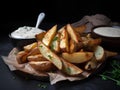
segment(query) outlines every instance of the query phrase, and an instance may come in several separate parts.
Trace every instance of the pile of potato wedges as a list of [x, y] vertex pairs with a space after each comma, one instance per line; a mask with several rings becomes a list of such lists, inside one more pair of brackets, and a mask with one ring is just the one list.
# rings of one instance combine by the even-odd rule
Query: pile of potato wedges
[[80, 75], [82, 72], [87, 71], [92, 71], [96, 69], [98, 64], [104, 61], [105, 57], [105, 52], [103, 48], [103, 47], [100, 46], [101, 42], [101, 39], [99, 38], [92, 38], [90, 34], [85, 34], [84, 31], [86, 28], [86, 26], [84, 25], [77, 27], [72, 27], [71, 24], [66, 24], [58, 30], [58, 26], [56, 25], [52, 26], [50, 29], [45, 32], [40, 33], [35, 35], [36, 39], [36, 42], [30, 44], [23, 47], [24, 48], [23, 50], [18, 52], [16, 58], [19, 64], [29, 63], [37, 72], [41, 72], [45, 73], [53, 71], [58, 71], [58, 70], [67, 75], [73, 76]]

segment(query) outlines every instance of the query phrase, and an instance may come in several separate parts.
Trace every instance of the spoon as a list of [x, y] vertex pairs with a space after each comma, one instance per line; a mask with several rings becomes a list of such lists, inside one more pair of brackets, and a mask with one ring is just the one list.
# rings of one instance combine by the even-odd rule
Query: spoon
[[35, 28], [38, 28], [41, 23], [45, 17], [45, 12], [44, 14], [43, 12], [39, 14], [38, 17], [37, 22]]

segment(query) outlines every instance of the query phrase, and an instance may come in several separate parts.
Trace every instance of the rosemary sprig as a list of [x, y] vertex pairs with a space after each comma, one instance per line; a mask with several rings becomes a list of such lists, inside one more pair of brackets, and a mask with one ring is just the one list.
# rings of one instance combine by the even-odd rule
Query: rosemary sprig
[[103, 80], [108, 80], [108, 79], [113, 81], [117, 83], [115, 84], [120, 86], [120, 63], [118, 62], [116, 61], [118, 60], [112, 60], [112, 63], [111, 61], [110, 65], [112, 68], [112, 70], [109, 70], [104, 72], [99, 76], [101, 76]]

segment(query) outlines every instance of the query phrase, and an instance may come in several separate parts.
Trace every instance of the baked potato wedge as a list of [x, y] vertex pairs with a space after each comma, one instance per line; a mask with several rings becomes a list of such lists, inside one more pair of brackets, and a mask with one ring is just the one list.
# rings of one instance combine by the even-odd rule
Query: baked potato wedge
[[73, 27], [74, 30], [80, 34], [82, 34], [86, 29], [86, 25], [85, 24], [77, 27]]
[[68, 75], [72, 76], [79, 75], [83, 72], [83, 70], [73, 64], [68, 62], [63, 59], [61, 59], [62, 61], [63, 66], [62, 71]]
[[53, 39], [50, 46], [51, 50], [55, 52], [55, 53], [59, 53], [60, 51], [60, 33], [57, 33]]
[[34, 48], [37, 47], [37, 42], [35, 42], [30, 44], [29, 44], [23, 47], [25, 49], [23, 50], [29, 52], [30, 51]]
[[102, 62], [104, 59], [105, 61], [105, 55], [106, 57], [104, 49], [102, 46], [97, 46], [94, 51], [94, 55], [95, 55], [97, 61]]
[[47, 32], [42, 32], [40, 33], [35, 35], [36, 40], [38, 41], [42, 41], [43, 38], [46, 33]]
[[77, 45], [75, 41], [71, 39], [70, 40], [69, 44], [70, 42], [70, 53], [76, 52], [78, 48], [77, 49]]
[[57, 25], [54, 25], [51, 29], [47, 31], [42, 40], [42, 41], [46, 46], [50, 46], [50, 44], [56, 33], [57, 29]]
[[68, 53], [64, 52], [66, 53], [62, 53], [62, 57], [67, 61], [71, 63], [81, 63], [89, 61], [93, 56], [93, 52], [80, 52]]
[[33, 55], [41, 54], [40, 53], [40, 52], [38, 48], [39, 47], [36, 47], [32, 49], [32, 50], [28, 52], [28, 56]]
[[56, 67], [49, 61], [36, 61], [38, 62], [34, 61], [30, 61], [29, 63], [31, 66], [32, 67], [37, 71], [42, 72], [46, 72], [55, 70]]
[[64, 28], [60, 31], [60, 48], [62, 52], [69, 52], [69, 43], [68, 39], [69, 39], [67, 30]]
[[27, 60], [30, 61], [49, 61], [40, 54], [36, 54], [38, 55], [32, 55], [27, 57]]
[[70, 24], [67, 24], [66, 29], [68, 33], [72, 40], [73, 39], [77, 44], [79, 41], [77, 35], [75, 31]]
[[54, 53], [44, 44], [40, 41], [38, 43], [38, 47], [40, 51], [43, 56], [44, 57], [48, 60], [51, 61], [60, 71], [62, 68], [62, 63], [60, 58]]
[[25, 51], [21, 51], [17, 53], [16, 58], [16, 59], [19, 64], [27, 63], [28, 62], [27, 58], [28, 54], [29, 53]]
[[87, 62], [84, 68], [86, 69], [84, 70], [92, 70], [96, 69], [98, 64], [95, 56], [93, 56], [93, 58], [89, 61]]

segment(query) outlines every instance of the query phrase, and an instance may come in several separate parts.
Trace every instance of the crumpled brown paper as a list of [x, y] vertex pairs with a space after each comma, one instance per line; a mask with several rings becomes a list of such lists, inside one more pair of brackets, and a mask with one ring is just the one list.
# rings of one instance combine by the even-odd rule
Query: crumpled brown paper
[[[8, 65], [9, 69], [12, 71], [19, 70], [35, 76], [40, 76], [41, 77], [46, 76], [46, 74], [35, 71], [28, 63], [22, 64], [18, 64], [17, 60], [16, 59], [16, 55], [18, 51], [16, 48], [13, 48], [9, 54], [8, 56], [2, 56], [3, 59], [6, 65]], [[80, 80], [84, 79], [88, 77], [93, 73], [91, 72], [92, 73], [84, 71], [81, 75], [82, 76], [75, 76], [77, 77], [73, 76], [75, 77], [69, 76], [68, 76], [59, 71], [55, 72], [50, 72], [47, 74], [50, 80], [49, 80], [51, 84], [52, 85], [60, 81], [66, 80], [73, 81]], [[102, 64], [100, 63], [97, 68]]]
[[89, 16], [87, 15], [85, 16], [80, 20], [74, 23], [72, 23], [72, 26], [77, 27], [82, 25], [86, 25], [86, 29], [85, 32], [91, 32], [91, 29], [98, 26], [111, 26], [113, 22], [112, 23], [111, 19], [106, 16], [102, 14], [97, 14]]
[[[32, 75], [39, 76], [46, 76], [46, 74], [36, 72], [28, 63], [22, 64], [18, 64], [17, 60], [16, 59], [16, 55], [18, 51], [16, 48], [13, 48], [9, 54], [8, 56], [2, 56], [3, 59], [5, 63], [5, 65], [6, 63], [11, 71], [18, 70], [25, 72]], [[64, 80], [71, 80], [69, 81], [79, 80], [83, 78], [75, 77], [67, 77], [63, 74], [60, 72], [56, 72], [54, 73], [48, 73], [48, 76], [49, 74], [51, 84], [54, 84], [59, 81]], [[87, 72], [86, 75], [87, 77], [87, 73], [89, 75]]]

